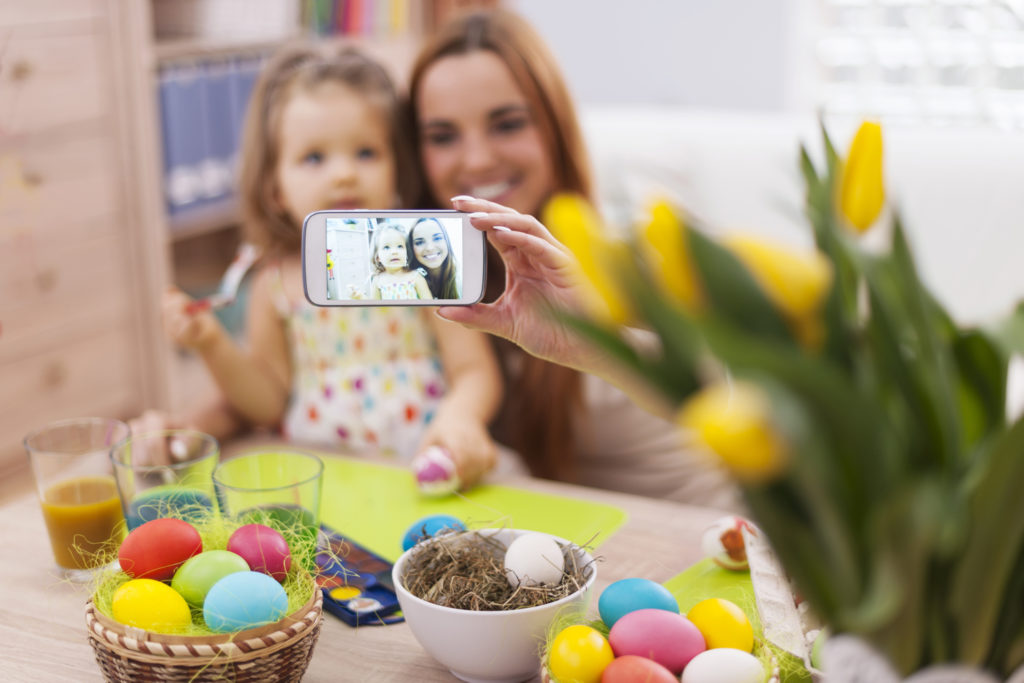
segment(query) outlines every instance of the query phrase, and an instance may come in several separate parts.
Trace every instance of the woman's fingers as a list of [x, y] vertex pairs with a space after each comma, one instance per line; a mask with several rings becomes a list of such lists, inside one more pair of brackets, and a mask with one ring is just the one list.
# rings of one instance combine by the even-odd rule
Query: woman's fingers
[[513, 209], [491, 201], [467, 196], [461, 195], [452, 198], [451, 201], [453, 205], [457, 210], [467, 212], [507, 213], [516, 214], [519, 213]]
[[510, 338], [511, 330], [511, 323], [507, 315], [497, 311], [495, 304], [474, 304], [470, 306], [448, 306], [437, 308], [437, 314], [443, 319], [464, 325], [470, 328], [493, 334], [506, 339]]

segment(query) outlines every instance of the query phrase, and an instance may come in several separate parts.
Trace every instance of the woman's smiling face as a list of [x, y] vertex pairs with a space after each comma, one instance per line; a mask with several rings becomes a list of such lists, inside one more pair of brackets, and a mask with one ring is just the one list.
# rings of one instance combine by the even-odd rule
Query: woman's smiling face
[[436, 199], [443, 202], [458, 194], [466, 194], [491, 200], [525, 213], [537, 213], [555, 187], [554, 163], [550, 152], [543, 142], [532, 105], [519, 88], [506, 64], [493, 52], [481, 50], [441, 58], [425, 71], [416, 98], [416, 105], [422, 156], [429, 185]]
[[412, 249], [416, 260], [426, 268], [432, 271], [440, 268], [449, 255], [449, 248], [446, 236], [442, 228], [438, 222], [433, 220], [423, 220], [414, 227], [411, 235]]

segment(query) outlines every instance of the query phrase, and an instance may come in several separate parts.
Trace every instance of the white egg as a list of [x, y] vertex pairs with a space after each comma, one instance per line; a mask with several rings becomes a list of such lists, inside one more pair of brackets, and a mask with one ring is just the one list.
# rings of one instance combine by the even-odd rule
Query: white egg
[[702, 652], [689, 661], [683, 672], [681, 683], [762, 683], [765, 674], [762, 662], [752, 655], [737, 649], [729, 648], [717, 648]]
[[519, 587], [520, 582], [528, 586], [543, 584], [556, 585], [562, 578], [564, 567], [564, 559], [561, 547], [549, 536], [537, 533], [530, 533], [519, 536], [507, 548], [504, 561], [505, 574], [513, 588]]

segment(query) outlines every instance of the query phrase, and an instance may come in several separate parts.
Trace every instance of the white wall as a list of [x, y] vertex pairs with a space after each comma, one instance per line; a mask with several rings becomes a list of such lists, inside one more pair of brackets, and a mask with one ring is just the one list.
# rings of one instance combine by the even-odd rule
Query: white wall
[[525, 16], [539, 31], [555, 53], [580, 104], [652, 104], [781, 111], [800, 107], [806, 88], [807, 32], [802, 30], [811, 0], [509, 0], [508, 6]]

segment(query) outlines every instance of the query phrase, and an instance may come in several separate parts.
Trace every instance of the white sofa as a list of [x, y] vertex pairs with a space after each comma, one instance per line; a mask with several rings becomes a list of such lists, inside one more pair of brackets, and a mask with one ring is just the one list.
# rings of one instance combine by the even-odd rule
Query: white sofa
[[[589, 107], [580, 112], [597, 176], [601, 206], [611, 220], [622, 225], [658, 192], [665, 192], [717, 231], [750, 231], [790, 243], [810, 243], [810, 232], [802, 218], [802, 184], [797, 165], [798, 144], [805, 141], [815, 158], [820, 160], [821, 138], [816, 120], [772, 115], [649, 107]], [[926, 283], [961, 322], [981, 322], [999, 316], [1024, 295], [1024, 134], [985, 129], [885, 127], [885, 182], [891, 199], [900, 209]], [[856, 122], [830, 128], [835, 145], [844, 152]]]

